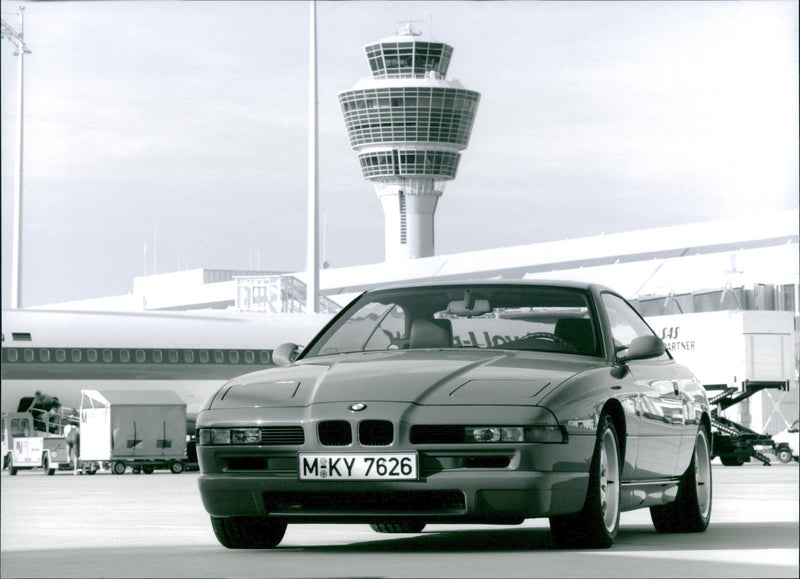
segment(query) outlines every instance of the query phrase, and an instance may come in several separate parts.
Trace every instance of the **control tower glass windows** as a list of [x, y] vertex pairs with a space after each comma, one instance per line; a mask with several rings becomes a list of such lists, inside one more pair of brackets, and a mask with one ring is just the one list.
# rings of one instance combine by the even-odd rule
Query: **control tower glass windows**
[[411, 151], [397, 151], [397, 164], [393, 163], [393, 156], [391, 152], [366, 153], [358, 156], [364, 178], [403, 176], [427, 176], [443, 180], [451, 180], [455, 178], [460, 158], [460, 153], [443, 151], [411, 150]]
[[446, 75], [453, 50], [451, 46], [441, 43], [417, 41], [410, 42], [388, 42], [369, 45], [364, 49], [374, 78], [423, 78], [432, 73], [442, 78]]
[[392, 87], [394, 88], [355, 90], [341, 93], [339, 97], [352, 147], [368, 144], [392, 142], [433, 142], [455, 145], [459, 150], [467, 146], [479, 100], [479, 93], [463, 89], [421, 87]]

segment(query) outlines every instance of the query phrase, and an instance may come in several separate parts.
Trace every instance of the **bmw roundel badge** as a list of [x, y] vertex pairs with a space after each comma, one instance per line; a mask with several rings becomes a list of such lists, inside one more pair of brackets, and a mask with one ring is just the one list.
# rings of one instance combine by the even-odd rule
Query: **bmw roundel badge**
[[362, 402], [357, 402], [359, 403], [354, 403], [349, 406], [348, 409], [353, 412], [358, 412], [364, 410], [367, 406], [366, 404]]

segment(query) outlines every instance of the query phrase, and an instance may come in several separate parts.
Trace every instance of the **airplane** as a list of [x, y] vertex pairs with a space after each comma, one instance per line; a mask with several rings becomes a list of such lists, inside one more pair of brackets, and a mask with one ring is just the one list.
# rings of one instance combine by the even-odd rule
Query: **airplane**
[[239, 375], [273, 366], [272, 350], [285, 341], [305, 345], [333, 316], [329, 314], [257, 314], [221, 310], [157, 312], [119, 312], [20, 309], [2, 311], [2, 365], [0, 371], [2, 382], [2, 412], [18, 412], [22, 398], [31, 397], [38, 391], [44, 395], [57, 398], [63, 408], [79, 408], [82, 390], [173, 390], [187, 403], [187, 423], [190, 435], [200, 406], [227, 380]]

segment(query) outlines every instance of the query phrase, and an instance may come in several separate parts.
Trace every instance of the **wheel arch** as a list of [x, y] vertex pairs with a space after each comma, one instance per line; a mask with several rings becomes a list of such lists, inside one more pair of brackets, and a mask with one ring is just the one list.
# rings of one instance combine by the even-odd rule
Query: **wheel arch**
[[701, 417], [700, 425], [705, 427], [707, 440], [709, 447], [709, 456], [711, 457], [715, 456], [714, 453], [714, 438], [712, 434], [712, 430], [711, 419], [708, 413], [704, 412]]
[[626, 423], [624, 410], [620, 402], [617, 399], [613, 398], [606, 402], [602, 409], [601, 414], [605, 414], [609, 415], [611, 419], [617, 434], [620, 454], [620, 465], [624, 464], [626, 451], [627, 433]]

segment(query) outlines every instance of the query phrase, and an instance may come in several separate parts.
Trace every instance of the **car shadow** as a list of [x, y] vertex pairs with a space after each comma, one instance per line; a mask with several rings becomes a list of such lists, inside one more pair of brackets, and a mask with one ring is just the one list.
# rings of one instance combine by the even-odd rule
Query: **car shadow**
[[[344, 545], [288, 546], [282, 548], [316, 552], [348, 552], [385, 553], [411, 551], [450, 552], [498, 552], [538, 550], [542, 551], [579, 550], [559, 547], [553, 540], [548, 528], [506, 529], [493, 530], [474, 530], [464, 529], [428, 530], [416, 535], [393, 538], [389, 535], [381, 535], [381, 539], [370, 541], [361, 541]], [[736, 544], [737, 549], [797, 549], [798, 522], [779, 522], [775, 523], [712, 523], [705, 533], [689, 533], [661, 534], [649, 525], [622, 526], [611, 550], [617, 552], [651, 551], [655, 549], [666, 552], [676, 550], [684, 551], [725, 550]]]

